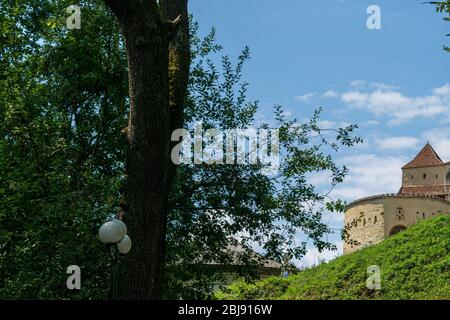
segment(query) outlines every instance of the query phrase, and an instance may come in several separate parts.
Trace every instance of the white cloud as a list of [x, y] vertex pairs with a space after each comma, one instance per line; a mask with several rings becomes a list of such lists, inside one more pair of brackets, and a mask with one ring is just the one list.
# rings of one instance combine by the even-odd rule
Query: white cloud
[[353, 87], [362, 87], [366, 85], [367, 83], [367, 81], [363, 80], [354, 80], [350, 82], [350, 85]]
[[381, 83], [371, 83], [366, 87], [362, 87], [365, 82], [352, 81], [351, 85], [357, 89], [354, 89], [340, 94], [340, 99], [351, 107], [356, 108], [365, 109], [374, 114], [379, 116], [383, 115], [391, 118], [389, 124], [398, 124], [406, 122], [416, 118], [432, 118], [437, 116], [441, 116], [450, 112], [450, 83], [445, 85], [431, 90], [432, 94], [423, 96], [407, 96], [400, 92], [395, 90], [393, 86]]
[[442, 159], [444, 161], [450, 160], [450, 128], [437, 128], [426, 131], [423, 135], [425, 139], [429, 141]]
[[327, 170], [327, 171], [314, 172], [307, 175], [307, 182], [317, 187], [322, 186], [330, 186], [332, 181], [332, 174], [331, 172]]
[[330, 98], [334, 98], [339, 97], [339, 93], [333, 90], [329, 90], [327, 91], [322, 95], [325, 97]]
[[283, 116], [287, 118], [291, 116], [292, 114], [293, 113], [289, 110], [284, 110], [282, 113]]
[[381, 156], [373, 154], [360, 154], [356, 155], [343, 157], [338, 159], [338, 163], [345, 165], [351, 171], [342, 184], [337, 186], [335, 190], [331, 193], [331, 197], [342, 199], [348, 201], [352, 201], [362, 197], [379, 194], [390, 193], [394, 193], [398, 191], [401, 185], [401, 168], [408, 160], [402, 157], [386, 156]]
[[342, 227], [342, 226], [344, 219], [344, 214], [339, 212], [336, 212], [324, 211], [324, 213], [322, 217], [322, 221], [329, 227], [335, 226]]
[[384, 150], [391, 149], [395, 150], [406, 149], [417, 148], [420, 141], [417, 138], [413, 137], [403, 136], [399, 136], [401, 137], [391, 137], [382, 139], [378, 139], [377, 138], [376, 143], [379, 149]]
[[444, 86], [437, 88], [433, 89], [433, 94], [438, 95], [449, 95], [450, 93], [450, 84], [445, 84]]
[[341, 94], [341, 100], [347, 103], [360, 107], [367, 105], [369, 99], [369, 95], [366, 93], [362, 93], [358, 91], [350, 91], [345, 93]]
[[295, 96], [294, 98], [299, 101], [302, 102], [308, 102], [315, 96], [316, 96], [317, 93], [315, 92], [309, 92], [311, 93], [307, 93], [301, 96]]
[[327, 261], [325, 262], [332, 260], [343, 253], [343, 241], [337, 241], [333, 243], [337, 246], [335, 247], [339, 250], [335, 251], [326, 250], [322, 252], [319, 252], [317, 248], [312, 248], [312, 247], [307, 250], [307, 252], [304, 257], [300, 260], [299, 265], [302, 267], [304, 267], [316, 265], [321, 261]]
[[375, 120], [367, 120], [362, 122], [358, 125], [361, 127], [364, 126], [372, 126], [379, 125], [380, 123], [379, 121]]
[[381, 90], [392, 90], [397, 88], [396, 86], [384, 83], [378, 82], [371, 82], [369, 85], [374, 88]]
[[317, 123], [318, 127], [322, 129], [328, 129], [336, 127], [337, 125], [334, 121], [326, 120], [319, 120]]
[[336, 122], [331, 120], [319, 120], [318, 119], [317, 124], [320, 129], [333, 129], [344, 128], [349, 126], [352, 124], [349, 122], [344, 121], [340, 122]]
[[354, 151], [355, 150], [359, 150], [357, 151], [362, 152], [361, 149], [366, 149], [370, 147], [371, 146], [370, 139], [366, 137], [364, 137], [363, 142], [357, 144], [352, 147]]
[[352, 80], [354, 81], [350, 81], [350, 86], [354, 88], [368, 88], [370, 87], [381, 90], [391, 90], [397, 88], [396, 86], [389, 84], [381, 82], [370, 82], [363, 80]]

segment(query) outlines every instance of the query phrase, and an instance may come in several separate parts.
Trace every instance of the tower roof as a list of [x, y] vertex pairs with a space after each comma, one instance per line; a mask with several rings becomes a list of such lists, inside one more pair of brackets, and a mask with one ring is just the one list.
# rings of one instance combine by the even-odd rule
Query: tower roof
[[423, 148], [416, 156], [415, 158], [404, 166], [401, 169], [414, 168], [432, 166], [438, 165], [442, 165], [444, 163], [443, 162], [439, 156], [433, 148], [428, 142]]

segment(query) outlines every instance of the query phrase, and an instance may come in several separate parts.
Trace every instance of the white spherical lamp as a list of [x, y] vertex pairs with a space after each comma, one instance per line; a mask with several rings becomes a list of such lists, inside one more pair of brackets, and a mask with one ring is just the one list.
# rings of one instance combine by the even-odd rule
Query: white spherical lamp
[[99, 237], [100, 241], [106, 244], [115, 243], [119, 242], [123, 237], [122, 236], [122, 231], [121, 227], [115, 222], [113, 221], [109, 221], [107, 222], [106, 222], [100, 227], [99, 232]]
[[125, 235], [125, 236], [117, 245], [119, 252], [123, 254], [127, 254], [130, 250], [132, 245], [130, 237], [127, 235]]
[[124, 238], [127, 234], [127, 227], [123, 221], [118, 219], [112, 221], [114, 222], [120, 227], [121, 231], [121, 238], [120, 240]]

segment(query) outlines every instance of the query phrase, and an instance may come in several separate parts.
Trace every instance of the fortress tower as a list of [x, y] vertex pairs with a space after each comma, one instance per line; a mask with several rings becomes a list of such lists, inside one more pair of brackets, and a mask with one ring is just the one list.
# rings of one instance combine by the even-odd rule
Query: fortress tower
[[387, 237], [401, 231], [423, 219], [437, 215], [450, 213], [450, 162], [444, 163], [428, 142], [414, 159], [402, 167], [402, 186], [397, 194], [385, 194], [359, 199], [350, 203], [347, 207], [345, 213], [345, 225], [349, 227], [349, 238], [359, 244], [344, 243], [344, 253], [353, 252], [363, 247], [378, 243]]

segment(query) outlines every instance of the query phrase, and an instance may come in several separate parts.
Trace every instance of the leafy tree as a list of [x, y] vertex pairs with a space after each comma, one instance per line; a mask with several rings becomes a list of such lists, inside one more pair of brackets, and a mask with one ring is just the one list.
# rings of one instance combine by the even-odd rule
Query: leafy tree
[[190, 60], [188, 11], [187, 0], [128, 0], [104, 0], [117, 19], [124, 40], [127, 53], [129, 80], [130, 113], [127, 131], [126, 181], [124, 186], [121, 216], [127, 224], [134, 248], [124, 260], [125, 269], [120, 286], [121, 299], [160, 299], [165, 253], [165, 243], [167, 220], [168, 200], [176, 173], [176, 168], [170, 159], [171, 149], [170, 133], [183, 125], [183, 112], [187, 90]]
[[[99, 225], [119, 208], [119, 192], [125, 178], [126, 139], [120, 132], [126, 125], [129, 106], [126, 52], [126, 44], [120, 35], [118, 25], [101, 1], [82, 1], [82, 30], [65, 29], [65, 9], [71, 1], [44, 2], [22, 0], [13, 2], [3, 1], [1, 6], [0, 147], [0, 298], [107, 298], [109, 256], [96, 237]], [[264, 248], [270, 258], [279, 259], [284, 246], [289, 246], [292, 254], [299, 257], [306, 251], [305, 243], [293, 244], [293, 235], [302, 230], [321, 249], [333, 247], [323, 239], [330, 230], [321, 220], [323, 209], [342, 210], [342, 203], [333, 201], [320, 194], [307, 181], [307, 174], [328, 169], [332, 174], [331, 187], [342, 181], [347, 169], [335, 166], [330, 155], [340, 145], [349, 146], [360, 141], [351, 135], [356, 126], [335, 130], [319, 128], [317, 124], [320, 110], [306, 123], [286, 119], [280, 106], [275, 108], [276, 126], [280, 128], [280, 139], [284, 161], [276, 176], [264, 175], [263, 165], [180, 165], [176, 174], [172, 165], [169, 169], [175, 180], [168, 196], [166, 233], [164, 239], [166, 272], [161, 293], [166, 298], [202, 298], [210, 296], [213, 283], [222, 276], [207, 265], [212, 262], [227, 264], [235, 260], [226, 247], [239, 244], [247, 249], [256, 244]], [[245, 99], [247, 84], [241, 80], [244, 64], [249, 58], [249, 49], [245, 49], [234, 67], [229, 57], [224, 56], [220, 67], [212, 63], [212, 56], [220, 55], [221, 47], [214, 42], [214, 31], [203, 39], [198, 38], [196, 23], [190, 27], [190, 56], [192, 60], [187, 85], [188, 93], [180, 126], [192, 127], [193, 122], [203, 121], [205, 128], [245, 128], [255, 125], [254, 118], [259, 103]], [[65, 288], [66, 268], [74, 263], [82, 268], [82, 291], [71, 292]], [[249, 280], [256, 276], [256, 267], [262, 262], [246, 250], [238, 259], [241, 265], [238, 271]], [[175, 89], [183, 80], [176, 69], [169, 69], [170, 106], [172, 110], [180, 107], [180, 91]], [[170, 62], [176, 60], [185, 48], [175, 43], [185, 40], [177, 34], [168, 49]], [[132, 234], [134, 253], [147, 255], [151, 248]], [[129, 297], [148, 294], [148, 287], [143, 286]], [[133, 276], [136, 271], [125, 268], [123, 277]], [[138, 227], [128, 222], [131, 234]], [[153, 162], [144, 162], [144, 166], [151, 167]], [[145, 282], [152, 277], [142, 274]]]
[[[135, 244], [134, 249], [125, 260], [126, 272], [122, 276], [121, 296], [126, 299], [145, 298], [160, 299], [166, 243], [170, 194], [176, 178], [176, 168], [170, 160], [171, 148], [170, 137], [172, 132], [182, 125], [185, 114], [189, 116], [186, 106], [186, 99], [191, 57], [189, 43], [188, 0], [132, 0], [125, 2], [118, 0], [104, 0], [118, 20], [126, 46], [129, 70], [130, 88], [130, 115], [128, 127], [128, 147], [126, 177], [124, 192], [123, 215]], [[224, 237], [240, 231], [249, 231], [249, 236], [240, 236], [264, 245], [270, 256], [285, 240], [284, 234], [292, 235], [296, 228], [303, 228], [321, 249], [327, 246], [320, 239], [327, 230], [326, 226], [320, 223], [321, 213], [314, 210], [310, 202], [323, 200], [306, 181], [305, 176], [307, 172], [319, 170], [332, 170], [334, 183], [341, 181], [345, 172], [336, 167], [331, 158], [320, 151], [322, 146], [328, 144], [317, 125], [318, 112], [310, 123], [300, 125], [292, 130], [296, 122], [286, 120], [280, 107], [275, 114], [281, 126], [281, 141], [287, 156], [279, 178], [271, 181], [256, 172], [240, 174], [239, 167], [212, 169], [223, 173], [217, 184], [208, 188], [193, 189], [193, 195], [202, 193], [208, 196], [210, 190], [216, 190], [222, 186], [223, 201], [209, 200], [201, 204], [208, 210], [197, 213], [198, 199], [191, 199], [187, 207], [180, 207], [197, 220], [199, 225], [217, 225], [207, 232], [223, 231], [215, 241], [215, 248], [222, 248], [227, 242]], [[194, 76], [202, 77], [199, 89], [203, 96], [209, 94], [206, 105], [197, 102], [213, 115], [219, 118], [214, 125], [219, 128], [248, 126], [253, 116], [255, 105], [245, 105], [245, 84], [236, 97], [233, 90], [240, 79], [242, 64], [248, 55], [245, 50], [235, 71], [227, 59], [223, 59], [224, 82], [217, 84], [218, 74], [211, 65], [206, 73], [193, 69]], [[348, 135], [355, 127], [340, 129], [336, 138], [345, 144], [351, 145], [356, 141]], [[256, 198], [245, 199], [244, 195], [253, 193], [245, 187], [257, 183], [260, 190], [268, 191], [272, 198], [259, 191]], [[309, 135], [314, 131], [320, 136], [319, 145], [311, 145], [302, 150], [298, 146], [307, 146], [310, 142]], [[219, 212], [232, 217], [233, 223], [214, 217]], [[276, 224], [276, 220], [289, 221], [283, 228]], [[304, 250], [305, 245], [296, 249], [296, 256]], [[276, 183], [281, 183], [281, 190], [273, 189]], [[226, 207], [217, 211], [212, 204]], [[249, 215], [257, 215], [255, 220], [249, 219]], [[336, 149], [338, 144], [332, 143], [331, 147]], [[267, 228], [267, 232], [261, 232], [261, 228]]]
[[[341, 182], [348, 170], [344, 167], [339, 167], [333, 162], [331, 154], [342, 146], [350, 146], [362, 140], [351, 135], [356, 126], [352, 125], [342, 129], [319, 128], [318, 121], [321, 109], [317, 110], [308, 122], [300, 123], [295, 120], [288, 120], [280, 106], [276, 106], [274, 112], [276, 121], [273, 125], [280, 130], [280, 142], [283, 161], [276, 174], [267, 175], [262, 164], [248, 165], [184, 164], [179, 167], [174, 189], [171, 195], [167, 241], [168, 250], [165, 297], [175, 299], [179, 297], [188, 298], [202, 298], [211, 294], [214, 283], [221, 280], [222, 274], [208, 264], [218, 263], [222, 265], [238, 264], [235, 270], [248, 280], [255, 279], [257, 267], [263, 262], [251, 250], [252, 245], [257, 245], [266, 251], [266, 257], [280, 261], [285, 248], [289, 248], [289, 255], [300, 258], [306, 253], [306, 242], [296, 244], [293, 237], [301, 231], [321, 250], [336, 248], [326, 240], [326, 235], [332, 232], [322, 220], [323, 210], [343, 211], [343, 204], [339, 201], [335, 202], [325, 194], [321, 194], [308, 182], [307, 175], [323, 171], [330, 171], [330, 188]], [[186, 127], [191, 128], [195, 122], [202, 122], [204, 129], [217, 128], [222, 132], [230, 128], [245, 129], [255, 125], [254, 118], [259, 102], [246, 100], [247, 83], [242, 81], [243, 64], [250, 58], [249, 49], [245, 48], [234, 67], [228, 56], [221, 56], [221, 70], [212, 62], [211, 57], [220, 54], [221, 47], [214, 42], [214, 29], [203, 41], [197, 37], [197, 27], [195, 23], [191, 28], [192, 56], [193, 60], [190, 75], [188, 103], [186, 107]], [[248, 250], [235, 257], [232, 247], [240, 246]], [[261, 124], [261, 128], [269, 128], [269, 124]]]
[[[117, 208], [117, 193], [123, 177], [124, 139], [118, 133], [126, 123], [127, 97], [126, 61], [123, 54], [123, 46], [111, 15], [97, 3], [83, 8], [83, 29], [70, 31], [65, 28], [65, 8], [70, 4], [68, 0], [52, 4], [26, 1], [2, 1], [1, 21], [3, 38], [1, 50], [2, 72], [0, 88], [0, 177], [0, 297], [5, 298], [73, 298], [106, 297], [109, 278], [104, 276], [109, 267], [107, 253], [96, 238], [97, 227]], [[72, 293], [65, 287], [67, 266], [75, 264], [82, 268], [82, 291]]]

